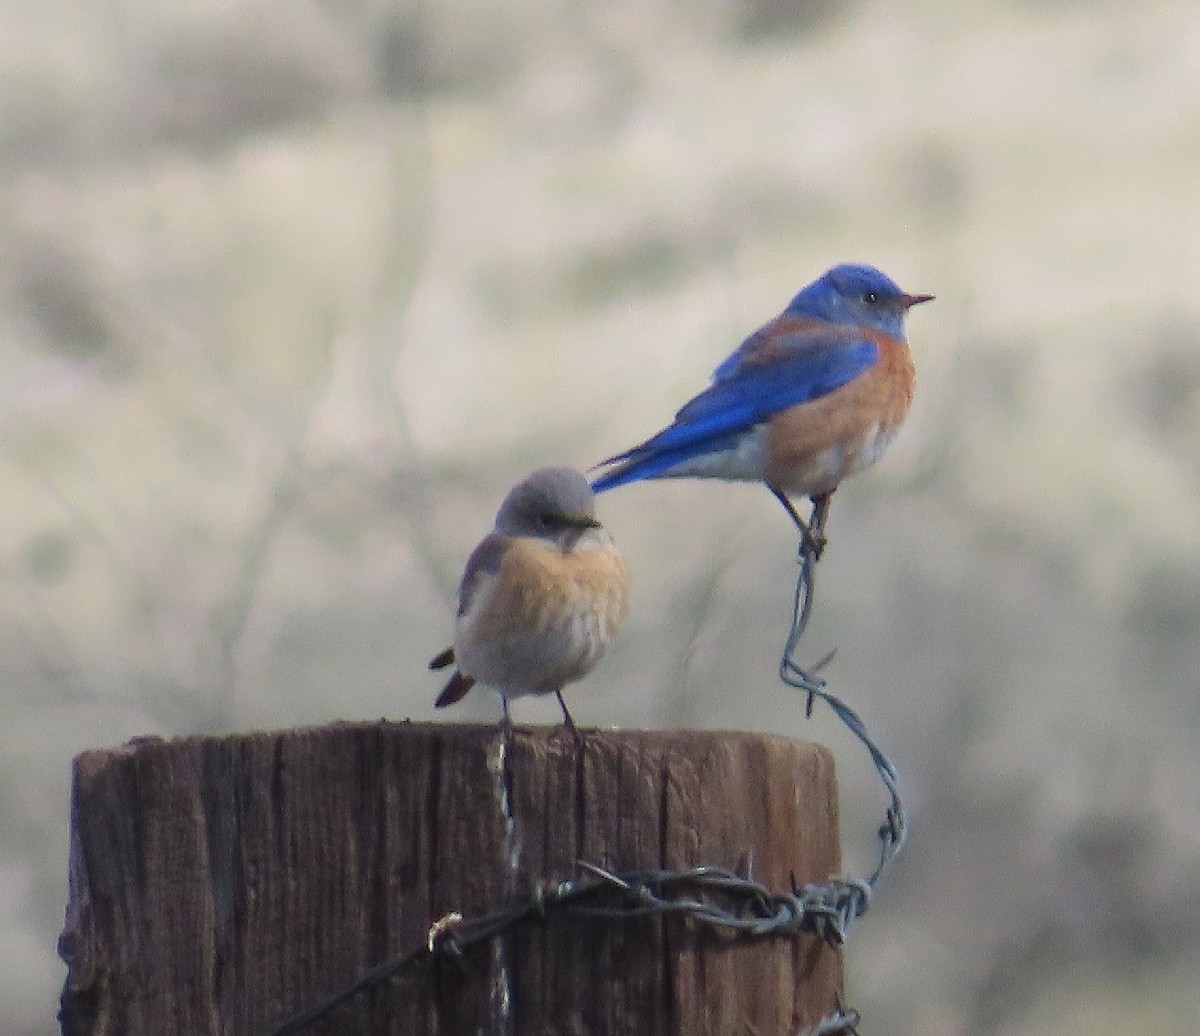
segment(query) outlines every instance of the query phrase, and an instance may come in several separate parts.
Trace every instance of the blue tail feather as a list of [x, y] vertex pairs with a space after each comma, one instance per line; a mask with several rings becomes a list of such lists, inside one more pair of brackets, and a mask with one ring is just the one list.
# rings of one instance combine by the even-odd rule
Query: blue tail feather
[[625, 453], [612, 458], [604, 464], [616, 463], [614, 467], [591, 482], [593, 491], [598, 494], [617, 487], [638, 481], [663, 477], [680, 464], [697, 457], [716, 454], [736, 446], [739, 435], [730, 434], [722, 436], [676, 445], [665, 445], [654, 439]]

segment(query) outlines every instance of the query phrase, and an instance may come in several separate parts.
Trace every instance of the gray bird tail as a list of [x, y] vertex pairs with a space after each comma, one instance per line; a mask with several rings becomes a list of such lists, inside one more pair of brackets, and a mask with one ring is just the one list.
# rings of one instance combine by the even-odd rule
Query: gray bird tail
[[466, 676], [456, 670], [434, 703], [436, 708], [443, 708], [459, 701], [469, 692], [476, 682], [474, 678]]
[[437, 655], [430, 661], [428, 666], [430, 670], [437, 670], [445, 668], [455, 661], [454, 647], [449, 647]]

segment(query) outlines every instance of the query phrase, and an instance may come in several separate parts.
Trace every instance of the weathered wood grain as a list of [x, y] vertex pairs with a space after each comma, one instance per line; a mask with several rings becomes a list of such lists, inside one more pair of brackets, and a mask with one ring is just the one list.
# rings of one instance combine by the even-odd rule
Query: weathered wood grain
[[[86, 752], [75, 761], [68, 910], [60, 951], [70, 967], [61, 1005], [63, 1031], [70, 1036], [253, 1035], [347, 983], [372, 966], [423, 943], [431, 923], [453, 910], [476, 915], [503, 904], [507, 886], [521, 896], [539, 880], [575, 876], [580, 858], [618, 869], [682, 868], [702, 863], [745, 869], [771, 888], [824, 879], [840, 869], [835, 782], [830, 754], [818, 746], [777, 737], [725, 732], [586, 731], [581, 746], [559, 729], [520, 729], [514, 736], [508, 767], [520, 865], [514, 882], [504, 864], [505, 824], [494, 771], [495, 729], [486, 727], [377, 723], [229, 737], [137, 741], [117, 750]], [[732, 941], [678, 919], [620, 923], [551, 919], [511, 934], [503, 951], [513, 994], [506, 1036], [789, 1036], [831, 1009], [841, 985], [841, 957], [809, 940]], [[494, 956], [484, 950], [419, 970], [345, 1007], [309, 1031], [430, 1036], [499, 1032]]]

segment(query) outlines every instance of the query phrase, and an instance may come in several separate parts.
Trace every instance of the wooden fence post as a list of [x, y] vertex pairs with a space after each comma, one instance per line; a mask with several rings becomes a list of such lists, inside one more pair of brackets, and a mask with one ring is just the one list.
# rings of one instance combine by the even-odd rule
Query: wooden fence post
[[[492, 727], [376, 723], [218, 738], [142, 739], [115, 750], [83, 752], [75, 761], [71, 825], [70, 896], [60, 950], [69, 967], [60, 1016], [66, 1036], [258, 1036], [290, 1014], [343, 987], [370, 967], [424, 944], [431, 924], [454, 909], [471, 917], [505, 903], [504, 819], [492, 771], [496, 731]], [[539, 880], [578, 877], [578, 859], [625, 871], [715, 864], [745, 871], [773, 890], [827, 878], [841, 869], [832, 756], [820, 747], [775, 736], [708, 731], [585, 731], [582, 746], [560, 729], [516, 730], [510, 751], [511, 805], [520, 844], [518, 896]], [[469, 951], [460, 963], [437, 961], [352, 1001], [307, 1031], [316, 1034], [574, 1036], [789, 1036], [833, 1010], [842, 983], [841, 955], [812, 939], [734, 940], [675, 917], [616, 922], [559, 918], [525, 925], [505, 937], [511, 1001], [506, 1023], [497, 1018], [493, 953]]]

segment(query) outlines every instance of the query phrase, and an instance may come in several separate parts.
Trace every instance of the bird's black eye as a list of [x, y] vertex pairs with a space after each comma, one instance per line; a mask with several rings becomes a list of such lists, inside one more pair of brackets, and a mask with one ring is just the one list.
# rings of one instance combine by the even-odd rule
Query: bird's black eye
[[543, 511], [538, 513], [536, 520], [541, 527], [548, 528], [553, 524], [553, 516], [548, 512]]
[[877, 293], [873, 291], [866, 291], [862, 297], [864, 302], [870, 305], [874, 305], [878, 303], [879, 297]]

